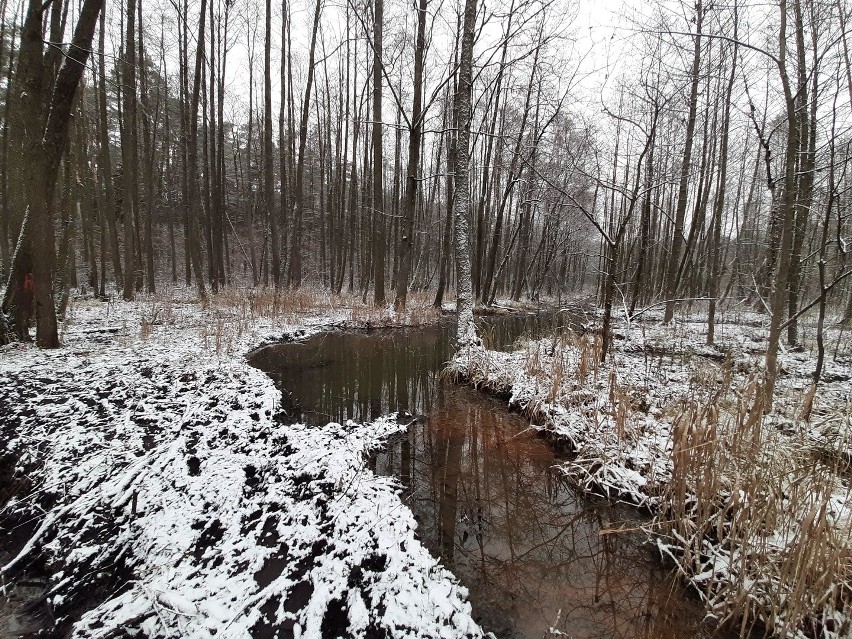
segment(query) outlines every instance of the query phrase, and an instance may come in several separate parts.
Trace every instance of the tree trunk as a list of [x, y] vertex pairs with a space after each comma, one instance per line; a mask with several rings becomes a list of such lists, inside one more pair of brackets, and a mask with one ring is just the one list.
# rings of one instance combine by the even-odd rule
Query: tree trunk
[[[721, 241], [726, 189], [731, 101], [732, 92], [736, 74], [738, 49], [736, 43], [733, 46], [733, 57], [730, 74], [723, 102], [724, 106], [719, 156], [719, 172], [717, 188], [713, 212], [713, 232], [710, 249], [710, 283], [708, 294], [710, 298], [708, 312], [708, 331], [706, 341], [707, 345], [713, 345], [715, 337], [715, 325], [717, 301], [720, 289], [721, 267]], [[734, 26], [734, 40], [737, 40], [737, 16], [735, 7]]]
[[278, 216], [274, 204], [273, 143], [271, 69], [271, 53], [272, 44], [271, 23], [272, 19], [271, 0], [266, 0], [264, 63], [264, 96], [263, 161], [264, 205], [269, 222], [271, 245], [272, 280], [275, 287], [280, 286], [281, 275], [280, 258], [280, 244], [278, 226]]
[[316, 42], [322, 6], [322, 0], [317, 0], [315, 7], [313, 25], [310, 43], [306, 85], [300, 120], [298, 161], [296, 169], [295, 200], [295, 209], [291, 234], [291, 246], [290, 259], [288, 267], [288, 277], [289, 285], [294, 288], [300, 287], [302, 282], [302, 255], [301, 238], [304, 209], [304, 175], [306, 146], [310, 105], [310, 100], [314, 76]]
[[[279, 161], [280, 197], [279, 220], [283, 223], [284, 235], [280, 243], [282, 247], [287, 244], [286, 232], [287, 216], [291, 206], [290, 199], [289, 176], [288, 170], [291, 160], [289, 156], [290, 146], [287, 139], [287, 124], [286, 117], [288, 112], [287, 67], [286, 61], [291, 54], [287, 44], [287, 27], [289, 23], [289, 5], [288, 0], [282, 0], [282, 7], [281, 50], [280, 89], [280, 105], [278, 122], [279, 126]], [[278, 261], [276, 284], [280, 284], [280, 256]]]
[[372, 244], [373, 260], [374, 304], [380, 306], [385, 304], [385, 277], [386, 225], [384, 217], [383, 152], [382, 93], [382, 65], [384, 0], [374, 0], [373, 49], [373, 58], [372, 135], [373, 157], [372, 178], [373, 210], [372, 214], [374, 231]]
[[142, 0], [138, 0], [139, 40], [139, 60], [140, 90], [142, 110], [144, 173], [144, 178], [146, 194], [146, 209], [144, 223], [143, 248], [145, 255], [146, 290], [150, 294], [154, 294], [156, 287], [155, 280], [153, 238], [153, 221], [156, 204], [156, 186], [154, 176], [157, 122], [156, 117], [159, 112], [159, 101], [152, 105], [150, 101], [148, 80], [144, 53], [142, 21]]
[[[51, 206], [60, 162], [67, 145], [72, 106], [77, 87], [85, 69], [103, 0], [84, 0], [70, 46], [57, 76], [47, 112], [47, 120], [42, 136], [43, 73], [42, 42], [42, 4], [37, 0], [30, 0], [19, 56], [19, 72], [25, 81], [29, 109], [23, 114], [28, 141], [24, 167], [30, 176], [29, 207], [18, 241], [2, 310], [7, 313], [13, 297], [16, 309], [29, 290], [34, 298], [37, 321], [37, 345], [44, 348], [59, 347], [56, 314], [53, 297], [53, 274], [55, 258], [54, 229]], [[18, 335], [27, 335], [27, 324], [12, 326]], [[0, 330], [0, 341], [4, 333]]]
[[411, 118], [411, 128], [409, 133], [408, 164], [402, 214], [404, 227], [400, 245], [400, 268], [397, 280], [397, 287], [395, 305], [396, 310], [405, 309], [411, 269], [414, 245], [414, 222], [418, 191], [419, 180], [421, 143], [424, 117], [422, 110], [423, 76], [425, 51], [425, 31], [428, 0], [419, 0], [414, 66], [413, 104]]
[[688, 115], [685, 142], [680, 174], [677, 205], [674, 222], [671, 251], [668, 260], [665, 288], [666, 303], [663, 321], [668, 324], [673, 317], [675, 304], [677, 277], [681, 251], [683, 244], [683, 235], [684, 221], [688, 198], [688, 183], [690, 175], [697, 109], [699, 76], [701, 56], [701, 49], [703, 14], [702, 0], [697, 0], [695, 7], [696, 15], [696, 33], [694, 39], [694, 48], [691, 75], [691, 83]]
[[779, 33], [779, 54], [777, 60], [785, 101], [788, 133], [785, 155], [785, 167], [784, 190], [780, 211], [780, 231], [776, 276], [772, 280], [773, 284], [770, 303], [771, 317], [765, 361], [764, 408], [767, 412], [772, 405], [774, 391], [778, 373], [777, 355], [781, 332], [781, 327], [789, 292], [789, 279], [796, 208], [796, 158], [798, 151], [799, 134], [795, 100], [788, 75], [786, 63], [786, 42], [787, 4], [786, 0], [780, 0], [781, 23]]
[[[458, 82], [456, 72], [450, 71], [453, 81], [453, 98], [450, 102], [450, 86], [448, 85], [444, 101], [443, 128], [446, 132], [447, 138], [446, 185], [446, 216], [443, 233], [441, 257], [439, 265], [440, 272], [439, 283], [433, 306], [438, 309], [442, 308], [445, 289], [450, 278], [451, 250], [452, 238], [451, 234], [454, 206], [454, 173], [456, 162], [456, 128], [458, 120]], [[456, 69], [458, 60], [458, 53], [461, 28], [459, 18], [453, 50], [454, 54], [451, 69]]]
[[[11, 200], [9, 192], [10, 184], [9, 174], [11, 169], [9, 159], [10, 120], [12, 102], [11, 95], [7, 95], [3, 109], [2, 138], [0, 145], [0, 186], [0, 280], [6, 281], [11, 265]], [[17, 30], [12, 29], [11, 40], [8, 55], [8, 65], [6, 69], [6, 87], [12, 87]], [[4, 50], [7, 35], [6, 30], [7, 21], [3, 20], [0, 30], [0, 50]], [[2, 15], [6, 15], [7, 1], [3, 0], [0, 4]], [[17, 10], [14, 16], [14, 23], [17, 23]], [[0, 332], [6, 334], [5, 330], [0, 325]], [[0, 54], [0, 60], [5, 59]]]
[[188, 258], [191, 262], [200, 299], [204, 303], [207, 297], [202, 267], [198, 205], [200, 198], [198, 182], [198, 116], [202, 77], [202, 64], [204, 56], [204, 51], [206, 6], [207, 0], [201, 0], [197, 41], [196, 55], [194, 67], [193, 86], [191, 94], [190, 108], [187, 114], [188, 127], [187, 146], [187, 169], [188, 191], [186, 195], [188, 206], [188, 223], [189, 227], [188, 240], [188, 247], [190, 254]]
[[127, 0], [125, 21], [126, 33], [123, 50], [122, 73], [123, 120], [121, 130], [122, 168], [122, 208], [124, 231], [124, 262], [125, 266], [123, 292], [123, 299], [130, 302], [134, 297], [136, 262], [133, 224], [136, 217], [134, 206], [136, 200], [135, 193], [137, 186], [136, 172], [137, 168], [136, 105], [136, 51], [135, 42], [136, 0]]
[[470, 151], [469, 147], [472, 110], [472, 70], [476, 15], [476, 0], [465, 0], [464, 20], [461, 44], [457, 93], [458, 113], [458, 140], [456, 149], [454, 210], [457, 293], [457, 347], [462, 348], [473, 345], [477, 340], [476, 330], [473, 319], [473, 298], [469, 240], [469, 207], [470, 199], [469, 166]]
[[[797, 179], [797, 202], [794, 226], [794, 234], [790, 267], [790, 278], [788, 304], [788, 314], [790, 321], [787, 327], [787, 340], [789, 345], [796, 345], [798, 341], [798, 323], [797, 316], [801, 279], [801, 255], [810, 211], [812, 204], [816, 154], [817, 105], [818, 73], [813, 74], [809, 97], [804, 38], [804, 28], [801, 4], [798, 0], [795, 5], [798, 79], [796, 98], [798, 102], [797, 112], [799, 116], [799, 145]], [[813, 60], [817, 61], [816, 42], [814, 42]], [[812, 24], [810, 29], [815, 30], [817, 25]]]
[[22, 32], [15, 76], [16, 97], [15, 112], [20, 130], [15, 129], [15, 150], [20, 152], [20, 167], [18, 173], [20, 200], [26, 209], [13, 255], [11, 267], [2, 305], [3, 312], [11, 314], [9, 330], [20, 340], [29, 340], [29, 326], [33, 313], [33, 290], [34, 252], [38, 243], [32, 242], [36, 220], [32, 217], [36, 213], [47, 216], [41, 204], [35, 212], [31, 204], [36, 193], [43, 194], [44, 186], [39, 179], [42, 172], [41, 144], [44, 121], [44, 64], [42, 48], [43, 8], [38, 0], [30, 0]]

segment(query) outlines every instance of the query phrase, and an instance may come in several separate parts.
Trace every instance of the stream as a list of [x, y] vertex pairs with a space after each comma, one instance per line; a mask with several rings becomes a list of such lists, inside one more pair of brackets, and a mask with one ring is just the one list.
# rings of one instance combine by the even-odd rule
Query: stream
[[[453, 323], [446, 322], [421, 328], [322, 333], [303, 342], [269, 346], [254, 353], [249, 362], [270, 375], [282, 392], [282, 407], [289, 419], [310, 424], [369, 420], [400, 410], [410, 414], [411, 426], [370, 461], [376, 473], [396, 476], [404, 487], [402, 497], [418, 520], [418, 537], [469, 588], [475, 619], [499, 638], [569, 637], [573, 639], [618, 638], [692, 639], [728, 636], [702, 623], [704, 607], [675, 580], [639, 528], [649, 518], [634, 509], [579, 495], [554, 468], [560, 461], [550, 444], [530, 430], [527, 419], [507, 410], [505, 402], [440, 378], [440, 373], [452, 354]], [[489, 348], [511, 348], [521, 336], [545, 336], [572, 324], [569, 314], [480, 318], [477, 323]]]

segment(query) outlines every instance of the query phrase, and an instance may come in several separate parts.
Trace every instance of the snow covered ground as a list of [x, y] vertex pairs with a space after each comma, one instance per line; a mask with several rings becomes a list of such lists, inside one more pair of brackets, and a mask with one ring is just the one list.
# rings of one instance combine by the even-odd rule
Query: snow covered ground
[[716, 346], [705, 347], [706, 324], [701, 316], [684, 317], [667, 327], [656, 318], [616, 323], [614, 348], [604, 365], [599, 364], [600, 338], [593, 333], [566, 335], [522, 343], [511, 353], [474, 347], [456, 356], [452, 371], [474, 385], [508, 397], [509, 404], [526, 412], [542, 432], [570, 448], [573, 454], [562, 468], [584, 490], [643, 506], [658, 514], [655, 534], [662, 552], [672, 557], [708, 603], [708, 613], [718, 620], [745, 615], [758, 616], [780, 636], [849, 636], [852, 599], [852, 507], [847, 462], [852, 456], [852, 354], [849, 337], [833, 329], [828, 336], [829, 351], [809, 423], [800, 418], [814, 368], [812, 346], [780, 353], [782, 370], [772, 411], [765, 417], [757, 406], [767, 325], [765, 317], [750, 313], [731, 314], [717, 329]]
[[4, 584], [29, 570], [48, 574], [47, 606], [57, 628], [76, 637], [479, 637], [483, 633], [472, 619], [466, 591], [415, 539], [415, 520], [399, 499], [395, 480], [376, 476], [367, 468], [366, 455], [402, 427], [391, 417], [368, 424], [329, 424], [321, 429], [275, 423], [279, 394], [269, 378], [245, 363], [244, 352], [264, 341], [301, 338], [327, 327], [421, 321], [423, 316], [369, 318], [361, 311], [263, 313], [245, 300], [215, 303], [206, 309], [168, 296], [132, 303], [74, 302], [62, 330], [63, 349], [45, 352], [23, 344], [0, 349], [0, 433], [5, 464], [14, 464], [15, 474], [5, 491], [16, 485], [18, 492], [0, 512], [3, 530], [17, 542], [18, 553], [1, 568]]

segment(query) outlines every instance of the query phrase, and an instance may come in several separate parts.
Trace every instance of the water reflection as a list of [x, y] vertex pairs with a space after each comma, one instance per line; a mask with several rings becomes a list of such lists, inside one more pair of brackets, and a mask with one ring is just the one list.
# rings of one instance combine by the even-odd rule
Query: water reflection
[[677, 586], [649, 548], [642, 545], [642, 535], [635, 532], [607, 532], [640, 526], [631, 510], [580, 498], [552, 468], [557, 461], [548, 445], [526, 429], [527, 424], [520, 416], [507, 414], [503, 406], [468, 389], [439, 385], [428, 419], [418, 421], [405, 436], [392, 442], [376, 461], [376, 472], [408, 477], [405, 498], [419, 520], [419, 534], [428, 547], [441, 556], [470, 590], [478, 620], [499, 637], [543, 637], [551, 626], [573, 638], [677, 638], [710, 636], [710, 629], [701, 626], [702, 608]]
[[[367, 421], [392, 412], [403, 411], [422, 413], [430, 406], [437, 382], [435, 371], [440, 370], [447, 361], [449, 342], [447, 331], [441, 327], [429, 326], [416, 335], [408, 331], [379, 331], [371, 333], [347, 333], [335, 332], [319, 335], [304, 342], [270, 347], [262, 350], [252, 358], [252, 364], [268, 372], [282, 391], [282, 407], [291, 420], [323, 425], [330, 421], [343, 423], [348, 419]], [[417, 348], [408, 348], [408, 343], [416, 340]]]
[[[425, 413], [432, 405], [437, 383], [436, 373], [443, 369], [452, 353], [452, 326], [448, 322], [414, 329], [379, 330], [368, 332], [329, 332], [312, 337], [304, 342], [269, 346], [253, 354], [251, 364], [270, 374], [282, 392], [282, 407], [291, 420], [318, 425], [333, 421], [342, 423], [346, 420], [367, 421], [392, 412], [406, 411], [416, 415]], [[479, 326], [487, 341], [495, 347], [507, 347], [521, 336], [535, 336], [560, 330], [575, 321], [570, 315], [561, 313], [545, 315], [525, 315], [479, 319]]]
[[[701, 622], [703, 608], [676, 585], [638, 533], [606, 531], [637, 527], [636, 512], [580, 498], [553, 469], [556, 460], [550, 446], [530, 432], [526, 420], [507, 412], [503, 403], [464, 387], [441, 382], [438, 373], [451, 355], [450, 325], [409, 330], [322, 334], [302, 343], [265, 348], [254, 355], [251, 363], [269, 373], [283, 391], [288, 418], [315, 424], [349, 419], [366, 420], [397, 411], [409, 411], [412, 424], [406, 434], [395, 439], [372, 462], [376, 472], [397, 475], [406, 488], [404, 497], [419, 521], [419, 535], [434, 554], [439, 555], [470, 590], [476, 618], [499, 637], [543, 637], [551, 626], [573, 638], [695, 638], [713, 635]], [[565, 317], [490, 319], [484, 331], [494, 345], [508, 345], [524, 332], [536, 334], [566, 323]]]

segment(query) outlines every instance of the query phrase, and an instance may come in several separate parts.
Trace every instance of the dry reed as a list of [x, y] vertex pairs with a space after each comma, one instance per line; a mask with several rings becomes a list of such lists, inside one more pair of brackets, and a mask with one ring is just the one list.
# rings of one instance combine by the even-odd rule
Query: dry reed
[[658, 519], [661, 549], [674, 559], [687, 579], [698, 588], [711, 613], [721, 622], [736, 626], [744, 637], [756, 627], [778, 637], [847, 636], [852, 629], [843, 614], [852, 604], [852, 548], [846, 495], [837, 466], [816, 460], [804, 442], [768, 426], [763, 415], [763, 390], [757, 375], [748, 380], [733, 411], [720, 415], [718, 394], [687, 404], [673, 432], [673, 472]]

